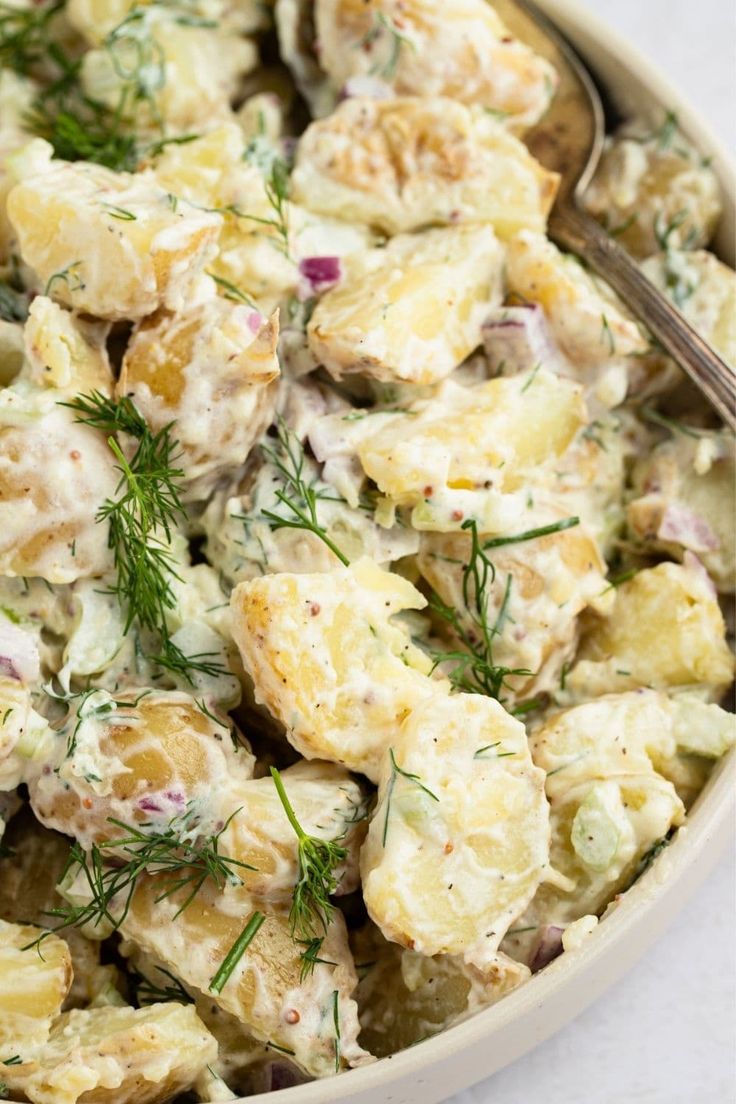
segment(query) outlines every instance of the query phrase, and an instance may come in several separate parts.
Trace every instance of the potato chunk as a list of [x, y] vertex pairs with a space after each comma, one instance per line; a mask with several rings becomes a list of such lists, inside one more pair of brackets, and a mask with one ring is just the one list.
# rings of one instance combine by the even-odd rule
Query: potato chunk
[[505, 931], [526, 906], [543, 878], [548, 856], [549, 825], [543, 773], [531, 764], [524, 727], [491, 698], [472, 694], [435, 696], [415, 708], [405, 721], [383, 758], [377, 806], [361, 856], [364, 900], [369, 914], [387, 938], [424, 955], [462, 955], [466, 962], [482, 967], [492, 961]]
[[489, 226], [434, 229], [418, 235], [401, 235], [393, 238], [385, 249], [362, 254], [347, 266], [346, 276], [318, 302], [308, 327], [309, 345], [315, 357], [337, 379], [354, 371], [378, 380], [429, 384], [443, 379], [481, 343], [481, 326], [489, 310], [501, 301], [503, 251]]
[[0, 793], [13, 790], [35, 772], [43, 760], [43, 750], [52, 734], [45, 718], [33, 709], [31, 693], [19, 676], [17, 655], [9, 655], [6, 645], [0, 646], [0, 674]]
[[687, 554], [683, 565], [666, 563], [639, 572], [629, 581], [616, 588], [614, 605], [608, 615], [596, 617], [583, 639], [577, 664], [568, 677], [567, 685], [576, 696], [585, 698], [642, 686], [665, 690], [696, 686], [717, 701], [734, 678], [734, 660], [725, 639], [725, 626], [713, 586], [704, 568], [691, 554]]
[[[157, 901], [162, 887], [161, 879], [144, 878], [121, 929], [124, 935], [175, 973], [186, 985], [207, 995], [214, 1004], [238, 1018], [256, 1039], [293, 1052], [293, 1061], [313, 1076], [326, 1076], [348, 1066], [361, 1064], [367, 1057], [357, 1043], [358, 1026], [357, 1009], [351, 997], [356, 979], [342, 915], [335, 912], [326, 934], [319, 961], [312, 972], [302, 977], [301, 947], [291, 936], [287, 907], [270, 907], [237, 887], [228, 887], [222, 895], [205, 887], [185, 910], [175, 914], [182, 901], [181, 892]], [[209, 989], [214, 975], [255, 911], [263, 912], [265, 919], [219, 994]]]
[[168, 1003], [141, 1008], [109, 1007], [70, 1011], [59, 1016], [54, 1023], [47, 1042], [22, 1064], [9, 1067], [2, 1075], [12, 1090], [21, 1091], [32, 1104], [75, 1104], [79, 1100], [93, 1100], [98, 1104], [158, 1104], [190, 1088], [198, 1075], [217, 1055], [217, 1043], [201, 1022], [192, 1007]]
[[219, 479], [236, 474], [273, 417], [279, 372], [276, 350], [278, 334], [278, 315], [268, 320], [248, 306], [216, 298], [177, 314], [162, 311], [142, 321], [135, 332], [125, 354], [118, 389], [120, 394], [130, 396], [154, 432], [176, 420], [175, 434], [182, 452], [177, 462], [186, 476], [185, 497], [190, 500], [205, 499]]
[[77, 698], [57, 737], [51, 771], [39, 770], [29, 785], [34, 813], [46, 826], [76, 837], [86, 847], [111, 836], [109, 816], [130, 824], [160, 820], [162, 824], [184, 815], [194, 803], [203, 832], [222, 817], [222, 810], [214, 807], [230, 785], [250, 779], [254, 760], [247, 747], [235, 748], [227, 725], [206, 715], [190, 694], [155, 691], [114, 695], [99, 688]]
[[0, 394], [0, 572], [12, 576], [40, 576], [52, 583], [68, 583], [85, 576], [102, 574], [110, 564], [106, 525], [97, 523], [96, 515], [106, 498], [113, 498], [119, 477], [114, 468], [112, 455], [101, 433], [75, 422], [73, 413], [55, 403], [64, 393], [49, 392], [30, 395], [8, 389]]
[[647, 259], [642, 266], [644, 274], [672, 299], [698, 333], [719, 352], [736, 373], [736, 273], [706, 250], [680, 251], [670, 248]]
[[[64, 871], [70, 852], [70, 840], [46, 829], [35, 819], [29, 808], [25, 808], [11, 820], [5, 838], [8, 854], [0, 857], [0, 919], [14, 923], [31, 923], [45, 928], [55, 923], [49, 911], [64, 904], [55, 887]], [[101, 964], [100, 942], [89, 939], [73, 926], [53, 936], [54, 943], [59, 938], [67, 945], [71, 956], [73, 979], [64, 1003], [64, 1009], [87, 1006], [91, 1002], [111, 997], [123, 1001], [117, 993], [118, 971], [114, 964]], [[49, 936], [42, 946], [42, 954], [46, 957], [45, 949]]]
[[112, 373], [105, 345], [109, 327], [103, 324], [86, 322], [65, 310], [47, 297], [39, 295], [30, 304], [28, 318], [24, 328], [24, 339], [28, 368], [26, 376], [37, 386], [48, 387], [71, 394], [96, 390], [109, 395], [113, 386]]
[[648, 343], [638, 325], [627, 313], [613, 292], [601, 281], [586, 271], [575, 257], [562, 253], [540, 233], [522, 232], [511, 241], [508, 248], [507, 272], [510, 291], [543, 307], [556, 342], [573, 364], [583, 369], [595, 367], [612, 360], [647, 351]]
[[345, 100], [330, 117], [312, 123], [300, 140], [292, 183], [292, 197], [309, 209], [371, 226], [393, 235], [432, 224], [488, 221], [503, 239], [525, 227], [543, 232], [556, 191], [557, 179], [530, 156], [523, 145], [480, 107], [469, 108], [451, 99], [407, 97], [382, 101], [358, 97]]
[[117, 173], [87, 162], [68, 163], [52, 160], [12, 188], [7, 201], [8, 215], [17, 235], [22, 259], [33, 268], [51, 296], [72, 309], [107, 319], [139, 319], [163, 306], [174, 311], [182, 306], [193, 281], [212, 254], [221, 223], [221, 216], [195, 208], [183, 201], [173, 206], [168, 196], [151, 175]]
[[[493, 639], [492, 658], [494, 665], [528, 673], [506, 676], [502, 690], [503, 701], [524, 700], [558, 687], [563, 664], [568, 666], [577, 645], [579, 614], [606, 589], [605, 567], [596, 542], [585, 526], [578, 525], [546, 536], [505, 545], [503, 535], [493, 539], [485, 553], [496, 571], [479, 597], [488, 625], [499, 628]], [[470, 558], [471, 534], [424, 534], [417, 562], [420, 572], [444, 603], [457, 610], [465, 633], [474, 639], [478, 630], [476, 596], [471, 582], [468, 611], [462, 586]], [[542, 525], [538, 513], [521, 527], [526, 531]], [[464, 647], [452, 634], [447, 648]]]
[[511, 955], [534, 958], [544, 925], [567, 925], [586, 915], [599, 914], [613, 897], [627, 887], [655, 846], [684, 821], [684, 805], [677, 791], [691, 769], [692, 755], [718, 758], [735, 739], [733, 718], [721, 709], [685, 695], [673, 699], [646, 689], [602, 698], [549, 716], [530, 740], [533, 761], [547, 773], [546, 790], [552, 813], [551, 867], [559, 876], [543, 884], [517, 927], [518, 934], [508, 936], [503, 946]]
[[681, 560], [687, 550], [699, 557], [720, 590], [731, 594], [736, 588], [736, 569], [733, 552], [736, 542], [734, 523], [736, 516], [736, 469], [732, 438], [727, 434], [710, 433], [698, 430], [696, 436], [677, 431], [638, 461], [633, 471], [634, 497], [626, 509], [629, 531], [634, 540], [647, 551], [660, 551]]
[[269, 313], [285, 294], [294, 293], [303, 278], [299, 268], [307, 259], [327, 257], [339, 268], [339, 258], [368, 247], [373, 239], [364, 227], [351, 225], [337, 218], [317, 215], [282, 197], [281, 210], [277, 211], [265, 188], [273, 170], [268, 162], [260, 169], [240, 127], [233, 122], [213, 129], [192, 141], [181, 145], [171, 145], [156, 159], [154, 171], [158, 181], [168, 192], [196, 204], [221, 210], [223, 220], [218, 242], [219, 251], [210, 268], [214, 276], [235, 287], [237, 291], [254, 297], [262, 311]]
[[658, 251], [664, 239], [670, 247], [691, 249], [708, 245], [721, 211], [720, 190], [716, 174], [678, 130], [676, 117], [669, 113], [661, 128], [657, 129], [642, 121], [627, 124], [609, 139], [595, 178], [586, 195], [586, 206], [635, 257], [646, 257]]
[[[163, 120], [170, 131], [189, 132], [230, 115], [230, 101], [237, 92], [240, 79], [257, 65], [258, 52], [254, 43], [212, 16], [220, 5], [200, 5], [201, 11], [189, 4], [185, 16], [165, 5], [153, 3], [122, 5], [115, 2], [98, 22], [93, 4], [74, 4], [71, 13], [72, 23], [93, 43], [101, 43], [84, 53], [80, 75], [86, 95], [115, 111], [123, 101], [128, 113], [133, 113], [138, 127], [155, 132]], [[139, 81], [146, 90], [136, 95]]]
[[579, 385], [542, 370], [526, 376], [501, 377], [467, 388], [446, 380], [431, 399], [414, 403], [406, 412], [385, 415], [376, 429], [371, 418], [355, 424], [358, 455], [364, 471], [395, 504], [412, 507], [411, 521], [415, 528], [442, 531], [458, 530], [465, 519], [475, 517], [480, 532], [505, 532], [514, 527], [522, 515], [530, 488], [548, 482], [555, 460], [563, 454], [585, 421], [585, 406]]
[[0, 919], [0, 1049], [10, 1056], [32, 1052], [46, 1040], [53, 1018], [59, 1014], [72, 982], [72, 967], [69, 949], [64, 941], [53, 935], [43, 940], [43, 953], [31, 946], [43, 933], [43, 929], [25, 924], [13, 924]]
[[531, 125], [544, 114], [556, 86], [556, 73], [551, 65], [510, 34], [490, 4], [480, 0], [374, 0], [317, 0], [314, 15], [319, 46], [318, 62], [337, 94], [347, 82], [363, 77], [379, 78], [401, 95], [440, 96], [485, 107], [515, 126]]
[[[134, 701], [99, 690], [89, 694], [68, 717], [52, 751], [29, 772], [31, 801], [36, 816], [47, 826], [74, 836], [86, 849], [105, 841], [107, 853], [130, 859], [132, 850], [111, 846], [127, 834], [122, 824], [141, 829], [142, 841], [151, 834], [181, 836], [200, 845], [216, 835], [221, 854], [232, 860], [231, 873], [254, 893], [274, 901], [289, 901], [297, 875], [297, 838], [287, 819], [271, 777], [252, 779], [253, 759], [246, 747], [234, 747], [226, 724], [206, 715], [193, 699], [184, 693], [150, 691]], [[335, 875], [341, 892], [351, 892], [357, 884], [357, 851], [363, 837], [364, 797], [358, 784], [342, 769], [330, 763], [295, 766], [283, 772], [284, 785], [303, 828], [319, 838], [339, 839], [348, 856]]]
[[480, 1009], [496, 1002], [527, 979], [530, 973], [526, 967], [500, 954], [484, 970], [465, 964], [461, 958], [447, 955], [427, 957], [387, 942], [373, 925], [367, 925], [354, 936], [353, 950], [361, 977], [356, 995], [361, 1025], [360, 1042], [376, 1057], [384, 1057], [413, 1045], [472, 1015]]
[[427, 677], [432, 666], [429, 658], [412, 644], [407, 630], [392, 622], [392, 616], [406, 609], [421, 609], [427, 602], [405, 579], [380, 569], [369, 560], [360, 560], [354, 565], [325, 574], [265, 576], [239, 585], [232, 593], [233, 631], [246, 668], [254, 682], [256, 698], [286, 727], [287, 738], [306, 758], [327, 758], [377, 779], [383, 753], [406, 714], [426, 697], [437, 692], [438, 684]]

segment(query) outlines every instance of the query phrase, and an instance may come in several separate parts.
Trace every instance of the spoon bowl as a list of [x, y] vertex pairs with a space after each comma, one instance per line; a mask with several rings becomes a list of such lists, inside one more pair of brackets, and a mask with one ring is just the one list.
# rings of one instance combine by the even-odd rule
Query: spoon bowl
[[495, 7], [511, 31], [554, 65], [559, 77], [559, 85], [550, 107], [541, 121], [522, 136], [530, 151], [544, 167], [560, 174], [560, 186], [548, 223], [548, 235], [564, 250], [576, 254], [614, 289], [630, 312], [640, 320], [669, 355], [686, 372], [728, 426], [736, 431], [736, 374], [696, 332], [680, 312], [643, 274], [636, 263], [583, 208], [583, 196], [597, 169], [605, 139], [605, 116], [601, 97], [592, 76], [568, 42], [532, 0], [495, 0]]

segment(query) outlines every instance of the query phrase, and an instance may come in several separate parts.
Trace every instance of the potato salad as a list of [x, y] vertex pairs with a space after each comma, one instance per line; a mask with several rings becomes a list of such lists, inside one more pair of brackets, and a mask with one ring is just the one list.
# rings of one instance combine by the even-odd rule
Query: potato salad
[[[523, 134], [545, 114], [558, 86], [553, 66], [510, 33], [487, 0], [0, 0], [0, 1099], [41, 1104], [159, 1104], [226, 1101], [347, 1072], [419, 1042], [501, 999], [590, 935], [671, 841], [736, 732], [725, 702], [735, 672], [727, 628], [734, 577], [734, 441], [678, 368], [603, 282], [545, 235], [559, 181], [527, 152]], [[630, 121], [610, 137], [587, 203], [725, 360], [736, 365], [736, 276], [708, 248], [722, 208], [717, 178], [669, 113]]]

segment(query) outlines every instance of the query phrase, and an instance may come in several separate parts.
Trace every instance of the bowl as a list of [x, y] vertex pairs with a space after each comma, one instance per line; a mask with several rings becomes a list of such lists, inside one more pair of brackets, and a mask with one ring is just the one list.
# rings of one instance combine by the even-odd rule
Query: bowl
[[[617, 981], [653, 943], [714, 866], [731, 834], [736, 806], [736, 748], [716, 768], [673, 841], [578, 950], [565, 953], [499, 1003], [409, 1049], [339, 1076], [241, 1099], [246, 1104], [435, 1104], [502, 1069], [557, 1031]], [[723, 260], [733, 265], [736, 176], [724, 149], [703, 120], [641, 55], [575, 0], [537, 0], [577, 48], [622, 116], [645, 112], [650, 108], [675, 110], [684, 132], [704, 155], [711, 157], [727, 203], [713, 247]]]

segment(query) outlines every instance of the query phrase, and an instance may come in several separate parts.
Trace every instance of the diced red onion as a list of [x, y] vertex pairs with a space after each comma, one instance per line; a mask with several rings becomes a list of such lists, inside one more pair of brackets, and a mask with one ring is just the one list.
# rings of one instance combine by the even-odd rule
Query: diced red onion
[[570, 367], [554, 341], [543, 310], [539, 304], [526, 305], [497, 308], [488, 316], [482, 328], [485, 351], [492, 372], [514, 375], [534, 370], [540, 364], [551, 371], [563, 372]]
[[719, 539], [704, 519], [682, 504], [676, 502], [668, 504], [662, 516], [657, 535], [659, 539], [678, 543], [694, 552], [706, 552], [716, 550], [719, 546]]
[[37, 646], [33, 636], [4, 618], [0, 616], [0, 673], [11, 679], [28, 684], [38, 680], [40, 672], [40, 662]]
[[565, 928], [555, 925], [546, 925], [541, 927], [533, 956], [529, 965], [532, 973], [536, 973], [547, 965], [562, 953], [562, 935]]
[[341, 265], [339, 256], [310, 256], [302, 259], [299, 263], [300, 286], [297, 290], [298, 298], [303, 299], [320, 294], [337, 284], [341, 277]]

